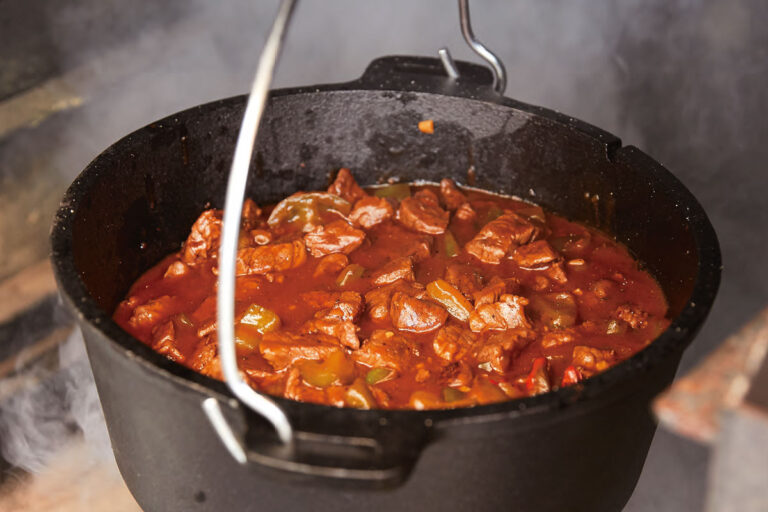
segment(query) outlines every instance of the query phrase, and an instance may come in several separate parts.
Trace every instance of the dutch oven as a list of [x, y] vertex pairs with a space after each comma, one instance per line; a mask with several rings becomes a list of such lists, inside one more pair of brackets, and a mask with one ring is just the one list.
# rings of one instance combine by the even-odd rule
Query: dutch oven
[[[454, 179], [459, 183], [526, 198], [567, 217], [606, 230], [627, 246], [660, 283], [669, 301], [671, 325], [657, 340], [629, 359], [580, 384], [537, 396], [477, 407], [432, 411], [390, 411], [344, 409], [274, 398], [297, 431], [294, 447], [283, 447], [269, 424], [237, 401], [224, 384], [169, 361], [119, 328], [110, 315], [141, 273], [178, 248], [201, 210], [221, 206], [246, 97], [240, 96], [194, 107], [141, 128], [108, 148], [83, 171], [66, 192], [52, 228], [52, 259], [62, 296], [80, 322], [119, 470], [140, 506], [149, 511], [296, 510], [436, 510], [617, 511], [627, 502], [639, 477], [655, 428], [648, 402], [672, 381], [682, 353], [707, 317], [719, 283], [721, 260], [716, 234], [697, 200], [669, 171], [633, 146], [622, 146], [618, 137], [565, 115], [500, 96], [491, 88], [492, 74], [481, 66], [458, 62], [459, 79], [448, 78], [437, 58], [387, 57], [372, 62], [359, 81], [272, 91], [254, 154], [247, 196], [264, 205], [297, 191], [326, 188], [334, 170], [351, 167], [362, 185], [399, 181]], [[222, 404], [224, 415], [247, 448], [248, 462], [239, 464], [228, 453], [200, 407], [211, 396]], [[420, 120], [434, 119], [435, 133], [427, 136], [416, 128]]]

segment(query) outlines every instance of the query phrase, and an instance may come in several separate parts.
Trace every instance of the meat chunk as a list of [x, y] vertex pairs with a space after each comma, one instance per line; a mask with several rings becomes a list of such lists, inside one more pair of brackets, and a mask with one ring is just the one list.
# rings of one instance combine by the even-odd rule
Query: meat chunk
[[382, 260], [387, 261], [406, 256], [413, 256], [414, 262], [422, 261], [430, 256], [434, 237], [414, 232], [397, 223], [387, 222], [376, 227], [376, 232], [369, 237], [371, 245], [363, 248], [362, 250], [375, 253], [377, 262], [368, 266], [374, 267], [380, 265]]
[[615, 360], [615, 352], [612, 350], [605, 350], [584, 346], [577, 346], [573, 348], [572, 359], [572, 363], [577, 366], [583, 369], [591, 372], [602, 371], [610, 367]]
[[473, 373], [468, 364], [463, 361], [456, 361], [441, 367], [440, 379], [444, 381], [447, 386], [454, 387], [467, 387], [472, 383]]
[[628, 323], [632, 329], [639, 329], [645, 327], [647, 323], [648, 314], [628, 304], [626, 304], [618, 307], [615, 313], [615, 317]]
[[529, 329], [531, 326], [524, 314], [524, 306], [528, 304], [528, 299], [522, 297], [509, 294], [505, 294], [500, 297], [499, 301], [492, 304], [484, 304], [478, 307], [471, 314], [469, 320], [470, 329], [474, 332], [481, 332], [487, 330], [502, 330], [518, 328], [522, 328]]
[[326, 391], [305, 385], [298, 368], [292, 368], [288, 373], [283, 393], [286, 398], [298, 401], [318, 403], [324, 403], [326, 398]]
[[342, 253], [334, 253], [323, 257], [318, 263], [313, 274], [315, 278], [325, 275], [337, 273], [347, 266], [349, 262], [348, 257]]
[[382, 222], [393, 217], [394, 210], [390, 202], [383, 198], [369, 196], [361, 199], [356, 202], [352, 211], [349, 216], [350, 221], [356, 225], [365, 229], [369, 229]]
[[479, 366], [501, 373], [507, 371], [511, 362], [518, 353], [527, 346], [528, 346], [535, 336], [535, 332], [524, 329], [512, 329], [501, 332], [496, 332], [474, 346], [472, 355], [477, 362]]
[[299, 296], [312, 308], [317, 309], [330, 309], [338, 307], [339, 315], [345, 319], [356, 320], [362, 310], [363, 300], [359, 293], [353, 291], [333, 292], [319, 290], [303, 293]]
[[506, 282], [501, 278], [497, 276], [493, 276], [487, 285], [481, 290], [473, 293], [474, 302], [475, 308], [485, 304], [491, 304], [498, 301], [501, 295], [505, 294], [507, 287]]
[[474, 357], [479, 363], [480, 367], [500, 373], [505, 372], [508, 368], [512, 358], [511, 354], [515, 344], [511, 341], [497, 341], [493, 342], [484, 343], [476, 348], [474, 352]]
[[129, 324], [134, 328], [141, 329], [145, 329], [154, 326], [164, 318], [168, 317], [173, 311], [176, 301], [170, 296], [165, 295], [151, 300], [146, 303], [135, 308], [129, 320]]
[[327, 318], [336, 318], [347, 321], [356, 321], [359, 317], [363, 309], [363, 301], [362, 297], [359, 293], [352, 291], [345, 291], [340, 293], [339, 297], [331, 308], [325, 315]]
[[216, 311], [217, 297], [213, 295], [205, 298], [195, 310], [191, 314], [191, 319], [198, 330], [197, 333], [198, 337], [204, 337], [216, 330]]
[[485, 225], [475, 237], [465, 245], [465, 250], [484, 263], [498, 264], [510, 250], [528, 242], [534, 234], [535, 227], [523, 218], [511, 212], [507, 212]]
[[551, 264], [545, 268], [544, 272], [549, 278], [557, 283], [562, 284], [566, 283], [568, 281], [567, 276], [563, 267], [563, 261], [558, 261]]
[[340, 349], [335, 339], [329, 336], [320, 334], [297, 334], [286, 331], [274, 331], [265, 333], [259, 345], [259, 350], [263, 358], [277, 371], [281, 371], [300, 359], [315, 360], [324, 359], [332, 353]]
[[260, 223], [261, 210], [254, 201], [247, 197], [244, 201], [241, 218], [241, 229], [247, 232], [257, 228]]
[[172, 321], [168, 321], [155, 327], [152, 334], [153, 343], [152, 348], [159, 353], [164, 355], [170, 359], [177, 362], [182, 362], [184, 357], [176, 345], [175, 332], [175, 328]]
[[548, 363], [547, 359], [543, 357], [539, 357], [534, 360], [530, 372], [525, 381], [525, 387], [530, 395], [534, 395], [547, 392], [551, 390], [548, 373]]
[[[219, 249], [223, 214], [222, 210], [210, 209], [202, 213], [195, 222], [185, 243], [181, 259], [184, 263], [193, 265], [211, 258], [216, 258]], [[261, 211], [253, 200], [246, 199], [242, 210], [241, 229], [249, 231], [258, 227]]]
[[403, 246], [398, 248], [400, 253], [405, 256], [409, 256], [413, 257], [414, 262], [418, 262], [427, 258], [431, 255], [431, 251], [433, 240], [433, 238], [429, 236], [423, 236], [407, 241]]
[[185, 243], [181, 260], [187, 264], [194, 265], [215, 256], [219, 246], [221, 233], [222, 211], [220, 210], [211, 209], [206, 211], [201, 214], [192, 226], [190, 234]]
[[440, 207], [435, 195], [429, 191], [424, 190], [402, 200], [398, 209], [396, 217], [399, 222], [412, 230], [432, 235], [436, 235], [444, 233], [449, 223], [449, 213]]
[[543, 267], [558, 259], [558, 255], [548, 243], [544, 240], [540, 240], [518, 247], [513, 254], [513, 259], [520, 267], [530, 269]]
[[318, 226], [304, 236], [304, 241], [312, 256], [319, 257], [334, 253], [340, 253], [349, 254], [360, 246], [365, 238], [365, 232], [355, 228], [343, 220], [336, 220], [324, 226]]
[[542, 335], [541, 344], [543, 348], [549, 348], [575, 342], [576, 340], [576, 335], [572, 330], [568, 329], [566, 330], [562, 330], [547, 332]]
[[468, 297], [472, 297], [480, 288], [481, 276], [470, 266], [458, 264], [447, 264], [444, 274], [444, 279]]
[[454, 213], [454, 217], [459, 220], [466, 222], [474, 221], [477, 217], [477, 213], [470, 203], [466, 202], [459, 206]]
[[310, 332], [319, 332], [335, 338], [342, 344], [353, 349], [359, 348], [360, 342], [357, 334], [358, 328], [354, 323], [359, 317], [363, 308], [362, 298], [358, 292], [342, 292], [331, 307], [317, 312], [313, 319], [309, 321], [305, 327]]
[[296, 240], [292, 242], [273, 244], [252, 248], [241, 249], [237, 251], [236, 271], [237, 275], [260, 275], [275, 271], [283, 271], [301, 266], [306, 260], [306, 249], [303, 240]]
[[327, 190], [327, 192], [337, 195], [352, 203], [367, 196], [364, 190], [358, 185], [349, 169], [345, 168], [340, 168], [334, 181]]
[[211, 377], [221, 380], [222, 376], [221, 364], [218, 352], [218, 346], [215, 338], [211, 336], [207, 336], [197, 348], [190, 359], [189, 363], [192, 369]]
[[333, 292], [321, 290], [316, 290], [312, 291], [306, 292], [300, 294], [300, 298], [312, 308], [315, 309], [325, 309], [330, 308], [341, 298], [341, 292]]
[[311, 332], [320, 332], [336, 338], [341, 344], [352, 349], [357, 349], [361, 345], [357, 333], [359, 329], [354, 322], [342, 320], [331, 316], [314, 319], [308, 322], [307, 329]]
[[433, 348], [435, 352], [439, 357], [448, 361], [455, 361], [461, 358], [466, 351], [475, 341], [475, 334], [459, 325], [451, 324], [443, 327], [439, 330], [433, 341]]
[[419, 356], [417, 348], [404, 338], [389, 330], [375, 330], [368, 339], [364, 341], [360, 349], [352, 353], [353, 359], [359, 363], [373, 368], [384, 367], [400, 372], [412, 365], [414, 358]]
[[444, 324], [447, 318], [448, 314], [446, 310], [434, 303], [418, 299], [401, 292], [395, 292], [392, 296], [390, 307], [390, 315], [394, 326], [401, 330], [415, 332], [428, 332], [440, 327]]
[[177, 260], [170, 264], [164, 274], [164, 278], [171, 278], [180, 277], [186, 274], [189, 270], [189, 266], [182, 262]]
[[395, 259], [388, 263], [372, 274], [373, 284], [380, 286], [392, 283], [400, 279], [411, 281], [415, 280], [413, 269], [413, 260], [411, 256]]
[[466, 203], [467, 199], [465, 195], [458, 189], [454, 181], [445, 177], [440, 183], [440, 191], [443, 201], [443, 203], [448, 210], [453, 211], [460, 207], [461, 205]]
[[369, 315], [373, 320], [381, 321], [389, 318], [390, 310], [390, 304], [392, 296], [395, 292], [402, 292], [417, 298], [422, 298], [426, 296], [426, 292], [424, 286], [419, 283], [400, 280], [394, 283], [370, 290], [365, 295], [365, 301]]

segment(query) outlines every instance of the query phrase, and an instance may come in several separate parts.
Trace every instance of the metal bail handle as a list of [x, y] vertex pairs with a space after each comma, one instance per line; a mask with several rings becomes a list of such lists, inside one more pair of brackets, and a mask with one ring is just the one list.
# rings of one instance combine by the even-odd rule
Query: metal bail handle
[[[254, 390], [241, 376], [237, 362], [234, 332], [234, 317], [236, 256], [244, 198], [250, 163], [260, 123], [265, 107], [274, 71], [288, 25], [297, 0], [282, 0], [270, 33], [262, 52], [246, 106], [229, 175], [225, 200], [218, 273], [217, 310], [217, 324], [218, 346], [224, 380], [234, 395], [254, 411], [270, 422], [285, 445], [294, 445], [294, 431], [286, 414], [272, 399]], [[247, 464], [247, 455], [242, 442], [234, 432], [224, 416], [219, 403], [215, 398], [208, 398], [201, 404], [204, 412], [225, 446], [235, 459], [242, 464]], [[468, 0], [459, 0], [461, 27], [465, 39], [471, 48], [491, 65], [494, 75], [494, 90], [501, 95], [506, 87], [506, 72], [500, 59], [475, 38], [470, 25]], [[447, 49], [443, 48], [439, 53], [447, 73], [453, 79], [459, 78], [459, 73]]]
[[[471, 24], [469, 8], [469, 0], [458, 0], [461, 28], [463, 37], [472, 50], [485, 60], [490, 66], [494, 76], [494, 83], [493, 88], [497, 94], [502, 95], [506, 89], [507, 79], [507, 75], [505, 67], [501, 59], [476, 38], [472, 29]], [[453, 80], [457, 79], [460, 75], [451, 55], [447, 48], [441, 48], [438, 53], [447, 74]]]
[[[236, 145], [228, 182], [224, 207], [223, 223], [219, 256], [217, 304], [217, 329], [219, 354], [224, 378], [226, 383], [235, 396], [256, 412], [260, 414], [273, 425], [281, 441], [287, 445], [293, 442], [293, 429], [285, 412], [270, 398], [255, 391], [240, 375], [236, 356], [234, 332], [235, 275], [236, 257], [244, 198], [251, 158], [261, 120], [265, 107], [274, 71], [286, 30], [295, 6], [295, 0], [282, 0], [260, 58], [257, 70], [247, 103]], [[237, 438], [218, 407], [218, 402], [214, 405], [209, 399], [203, 405], [204, 411], [227, 448], [240, 463], [246, 463], [242, 446], [234, 446]]]

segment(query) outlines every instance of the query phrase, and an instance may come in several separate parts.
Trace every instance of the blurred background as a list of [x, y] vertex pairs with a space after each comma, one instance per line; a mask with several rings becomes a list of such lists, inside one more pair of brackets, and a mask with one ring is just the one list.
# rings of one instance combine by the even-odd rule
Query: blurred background
[[[109, 464], [111, 457], [80, 341], [69, 333], [70, 320], [57, 309], [46, 264], [49, 225], [62, 193], [89, 161], [118, 138], [156, 119], [197, 104], [246, 92], [277, 5], [277, 1], [120, 0], [0, 0], [0, 294], [0, 435], [4, 436], [5, 480], [20, 488], [28, 471], [46, 471], [70, 436], [85, 433], [92, 448], [87, 464]], [[476, 35], [502, 57], [509, 74], [506, 96], [565, 112], [618, 135], [624, 143], [638, 146], [670, 169], [702, 202], [720, 238], [724, 263], [722, 288], [709, 320], [686, 354], [679, 372], [685, 373], [768, 304], [768, 272], [766, 265], [768, 210], [768, 29], [768, 3], [762, 0], [545, 0], [473, 0], [472, 19]], [[349, 0], [309, 1], [299, 3], [276, 76], [275, 87], [346, 81], [358, 77], [373, 58], [394, 54], [437, 55], [437, 48], [448, 46], [455, 59], [478, 61], [460, 37], [457, 3], [451, 0], [364, 2]], [[626, 511], [658, 510], [697, 511], [705, 507], [711, 449], [659, 428], [640, 481]], [[65, 363], [69, 373], [57, 371]]]

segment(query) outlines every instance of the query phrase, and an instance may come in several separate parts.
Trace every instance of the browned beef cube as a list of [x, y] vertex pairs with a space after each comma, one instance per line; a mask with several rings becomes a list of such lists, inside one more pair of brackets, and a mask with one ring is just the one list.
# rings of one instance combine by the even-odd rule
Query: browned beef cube
[[615, 360], [615, 352], [612, 350], [603, 350], [586, 346], [577, 346], [573, 348], [572, 359], [572, 364], [589, 371], [602, 371], [608, 368]]
[[182, 261], [188, 264], [194, 264], [208, 259], [218, 251], [221, 232], [221, 228], [222, 214], [221, 210], [207, 210], [200, 215], [193, 225], [190, 233], [184, 245]]
[[513, 256], [514, 261], [522, 268], [538, 268], [543, 267], [558, 259], [558, 255], [545, 240], [539, 240], [519, 247], [514, 251]]
[[355, 228], [344, 220], [336, 220], [324, 226], [318, 226], [304, 236], [304, 241], [312, 256], [319, 257], [334, 253], [340, 253], [349, 254], [361, 245], [365, 237], [365, 232]]
[[449, 218], [449, 213], [441, 208], [435, 195], [428, 191], [421, 191], [411, 197], [408, 197], [402, 200], [397, 211], [397, 220], [407, 227], [415, 231], [432, 235], [443, 234], [448, 226]]
[[413, 269], [413, 260], [411, 256], [395, 259], [385, 265], [371, 275], [374, 285], [380, 285], [389, 284], [401, 279], [408, 281], [415, 281]]
[[293, 242], [273, 244], [252, 248], [241, 249], [237, 251], [236, 271], [237, 275], [258, 275], [276, 271], [283, 271], [301, 266], [306, 260], [306, 249], [303, 240], [294, 240]]
[[382, 222], [393, 217], [394, 210], [390, 202], [383, 198], [369, 196], [361, 199], [356, 202], [352, 211], [349, 216], [350, 221], [359, 226], [365, 229], [369, 229]]
[[181, 362], [185, 359], [176, 344], [175, 328], [172, 321], [168, 321], [158, 325], [153, 329], [152, 338], [153, 342], [152, 346], [154, 350], [174, 361]]
[[458, 189], [453, 180], [446, 178], [440, 181], [440, 191], [443, 201], [443, 203], [448, 210], [452, 211], [458, 208], [467, 201], [466, 196]]
[[463, 354], [473, 343], [475, 339], [475, 335], [470, 331], [465, 328], [455, 324], [451, 324], [443, 327], [439, 330], [433, 341], [433, 349], [438, 356], [448, 361], [455, 361], [461, 358]]
[[297, 334], [286, 331], [275, 331], [265, 333], [259, 345], [259, 350], [263, 358], [277, 371], [282, 370], [301, 359], [314, 360], [322, 360], [332, 353], [339, 350], [339, 346], [335, 339], [325, 335], [317, 334]]
[[360, 349], [353, 352], [352, 356], [357, 362], [373, 368], [386, 367], [401, 373], [406, 368], [410, 366], [418, 353], [417, 349], [404, 338], [389, 330], [376, 330], [371, 334], [370, 338], [365, 340]]
[[334, 181], [329, 187], [327, 192], [338, 195], [339, 196], [351, 203], [363, 198], [367, 195], [363, 189], [358, 185], [349, 169], [345, 168], [341, 168], [338, 173]]
[[478, 307], [471, 314], [469, 320], [470, 329], [474, 332], [479, 332], [487, 330], [503, 330], [515, 328], [530, 328], [530, 325], [525, 316], [523, 307], [528, 304], [528, 299], [522, 297], [509, 294], [505, 294], [500, 297], [499, 301], [491, 304], [484, 304]]
[[485, 263], [498, 264], [511, 249], [528, 242], [534, 234], [535, 228], [530, 222], [511, 212], [507, 212], [485, 225], [475, 237], [464, 246], [466, 251]]
[[155, 325], [163, 319], [167, 317], [174, 312], [176, 301], [173, 297], [166, 295], [150, 300], [146, 303], [135, 308], [129, 320], [129, 324], [134, 328], [145, 329]]
[[394, 326], [401, 330], [416, 332], [426, 332], [431, 331], [443, 325], [448, 316], [448, 312], [437, 304], [423, 300], [418, 299], [401, 292], [395, 292], [392, 297], [390, 305], [390, 315]]
[[447, 264], [444, 274], [444, 279], [468, 297], [472, 297], [474, 293], [480, 289], [481, 276], [470, 266], [458, 264]]
[[484, 304], [491, 304], [498, 301], [501, 295], [505, 294], [507, 287], [506, 282], [501, 278], [497, 276], [493, 276], [487, 285], [481, 290], [474, 293], [473, 294], [475, 308], [476, 308]]
[[615, 313], [615, 317], [626, 322], [634, 329], [644, 328], [647, 323], [648, 314], [628, 304], [626, 304], [618, 307]]
[[370, 317], [374, 320], [382, 321], [388, 318], [390, 313], [390, 306], [391, 298], [394, 293], [399, 291], [418, 298], [422, 298], [426, 296], [426, 292], [423, 285], [418, 283], [399, 280], [394, 283], [370, 290], [365, 295], [365, 301]]

